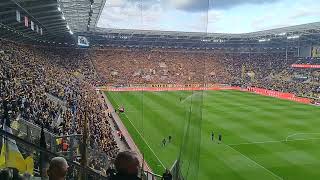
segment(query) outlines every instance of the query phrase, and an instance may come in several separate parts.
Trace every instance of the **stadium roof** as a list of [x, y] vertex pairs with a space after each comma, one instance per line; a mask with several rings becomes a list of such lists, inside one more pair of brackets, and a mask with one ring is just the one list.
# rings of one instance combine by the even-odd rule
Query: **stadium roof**
[[253, 38], [271, 36], [292, 35], [296, 34], [303, 35], [308, 35], [318, 33], [320, 33], [320, 22], [315, 22], [317, 23], [311, 23], [293, 26], [268, 30], [248, 33], [233, 34], [229, 33], [217, 33], [195, 32], [191, 32], [169, 31], [165, 31], [145, 30], [141, 30], [119, 29], [113, 29], [101, 28], [97, 27], [95, 28], [96, 32], [104, 33], [109, 34], [126, 34], [131, 35], [138, 34], [153, 35], [157, 35], [162, 36], [160, 35], [181, 36], [187, 36], [191, 37], [196, 36], [202, 37], [219, 38]]
[[[268, 43], [269, 39], [280, 40], [279, 42], [286, 42], [291, 36], [293, 40], [299, 37], [299, 42], [309, 42], [307, 43], [319, 42], [320, 38], [320, 22], [306, 24], [250, 33], [238, 34], [214, 33], [192, 32], [164, 31], [157, 31], [117, 29], [107, 29], [97, 27], [97, 23], [103, 9], [106, 0], [13, 0], [2, 0], [0, 3], [0, 14], [1, 18], [0, 23], [1, 28], [0, 37], [10, 38], [16, 41], [36, 42], [40, 43], [47, 42], [65, 44], [74, 44], [75, 40], [75, 35], [85, 35], [92, 39], [92, 42], [98, 44], [104, 41], [111, 44], [116, 42], [117, 44], [123, 43], [126, 45], [134, 45], [138, 44], [149, 45], [155, 44], [171, 46], [180, 45], [190, 45], [190, 47], [206, 44], [213, 44], [226, 43], [227, 41], [240, 42], [248, 41], [253, 43], [262, 40], [267, 40], [262, 42]], [[43, 35], [39, 35], [36, 31], [24, 26], [23, 16], [29, 16], [29, 21], [33, 21], [37, 25], [43, 29]], [[17, 22], [16, 17], [16, 10], [19, 10], [21, 14], [21, 22]], [[170, 44], [170, 41], [176, 42]]]
[[[0, 28], [1, 26], [0, 37], [20, 42], [43, 43], [59, 44], [57, 43], [66, 44], [64, 43], [72, 44], [76, 41], [72, 32], [84, 32], [88, 30], [87, 26], [89, 22], [93, 28], [95, 26], [98, 15], [100, 11], [100, 7], [102, 7], [105, 2], [105, 0], [81, 0], [2, 0], [0, 3]], [[16, 11], [19, 11], [20, 15], [20, 22], [17, 22]], [[25, 17], [28, 17], [28, 27], [25, 26]], [[42, 36], [39, 32], [41, 28], [43, 32]], [[32, 23], [34, 26], [34, 30], [31, 29]]]
[[320, 40], [320, 22], [312, 23], [288, 27], [269, 30], [249, 33], [239, 34], [215, 33], [193, 32], [156, 31], [117, 29], [112, 29], [96, 28], [94, 32], [79, 32], [79, 34], [91, 37], [91, 41], [95, 44], [99, 44], [117, 46], [138, 46], [169, 47], [176, 47], [183, 48], [181, 47], [193, 48], [197, 47], [206, 48], [211, 48], [223, 46], [227, 47], [228, 46], [232, 47], [237, 46], [255, 46], [261, 44], [267, 44], [272, 47], [283, 46], [296, 47], [300, 45], [318, 43]]
[[72, 31], [77, 32], [84, 32], [92, 30], [94, 30], [96, 26], [101, 12], [106, 0], [59, 0], [59, 5], [61, 8], [66, 18], [66, 20], [70, 27]]
[[[12, 39], [16, 41], [37, 41], [44, 40], [51, 41], [58, 40], [62, 41], [68, 37], [68, 30], [65, 22], [62, 18], [62, 14], [57, 8], [57, 2], [54, 0], [2, 0], [0, 3], [0, 13], [1, 19], [0, 24], [3, 30], [0, 32], [2, 37], [8, 38]], [[16, 10], [20, 11], [20, 23], [16, 19]], [[44, 35], [39, 35], [39, 29], [37, 34], [37, 26], [42, 29]], [[28, 27], [25, 26], [24, 19], [25, 16], [28, 17]], [[34, 30], [30, 29], [31, 24], [31, 20], [34, 24]]]

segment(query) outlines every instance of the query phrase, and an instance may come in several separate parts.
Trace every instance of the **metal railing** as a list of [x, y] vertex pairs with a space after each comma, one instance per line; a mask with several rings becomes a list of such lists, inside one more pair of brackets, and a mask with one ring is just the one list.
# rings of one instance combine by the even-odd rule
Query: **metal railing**
[[[48, 146], [47, 151], [54, 154], [54, 156], [62, 156], [66, 158], [80, 166], [79, 163], [75, 162], [80, 156], [79, 148], [82, 135], [80, 134], [61, 136], [59, 136], [45, 129], [44, 130], [45, 138]], [[20, 138], [26, 143], [32, 144], [36, 146], [35, 144], [39, 144], [39, 142], [41, 131], [41, 127], [33, 123], [20, 118], [15, 121], [16, 125], [13, 125], [13, 136]], [[111, 163], [110, 159], [107, 157], [106, 153], [102, 152], [100, 148], [95, 146], [91, 148], [90, 144], [87, 148], [89, 163], [88, 165], [90, 166], [90, 160], [98, 160], [103, 163], [101, 169], [107, 170]], [[144, 171], [142, 179], [149, 180], [161, 180], [162, 176], [148, 171]], [[68, 147], [68, 150], [64, 151], [61, 144], [59, 145], [57, 140], [62, 139], [65, 143], [70, 143], [71, 138], [73, 138], [73, 146]], [[101, 172], [93, 169], [90, 170], [98, 174], [101, 174]], [[73, 176], [77, 174], [79, 171], [72, 172]], [[22, 150], [24, 146], [23, 144], [19, 146]]]
[[[47, 149], [52, 152], [71, 160], [77, 160], [80, 156], [80, 146], [82, 139], [82, 135], [78, 134], [62, 136], [58, 136], [55, 134], [45, 129], [44, 130], [45, 137], [46, 141], [47, 146], [48, 145]], [[41, 131], [41, 127], [23, 119], [20, 118], [12, 123], [13, 130], [13, 134], [23, 139], [28, 142], [35, 144], [39, 144], [39, 142]], [[88, 165], [90, 166], [90, 161], [99, 161], [103, 162], [100, 168], [106, 170], [110, 164], [109, 159], [106, 153], [101, 150], [102, 149], [95, 145], [91, 148], [90, 144], [87, 148], [89, 163]], [[68, 148], [63, 150], [63, 145], [60, 143], [62, 139], [63, 142], [68, 144]], [[71, 142], [71, 138], [73, 138], [72, 140]]]
[[[47, 158], [48, 161], [54, 157], [60, 156], [59, 155], [34, 144], [14, 135], [7, 132], [1, 129], [0, 130], [0, 138], [6, 141], [10, 141], [15, 143], [19, 149], [19, 150], [25, 159], [28, 155], [32, 157], [34, 161], [34, 166], [35, 170], [33, 175], [36, 177], [40, 176], [39, 172], [40, 166], [40, 153], [44, 154]], [[68, 160], [67, 160], [69, 167], [67, 177], [68, 180], [77, 180], [81, 177], [85, 180], [97, 179], [98, 180], [107, 180], [107, 177], [104, 176], [96, 172], [92, 169], [88, 167], [84, 167], [82, 166], [78, 163]]]
[[148, 171], [144, 171], [144, 177], [141, 179], [148, 180], [162, 180], [162, 176]]

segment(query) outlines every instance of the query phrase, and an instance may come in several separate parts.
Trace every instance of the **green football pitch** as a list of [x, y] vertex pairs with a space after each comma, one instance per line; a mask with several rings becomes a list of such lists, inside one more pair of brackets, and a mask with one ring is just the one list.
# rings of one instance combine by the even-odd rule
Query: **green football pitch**
[[[201, 124], [201, 136], [193, 137], [193, 142], [200, 142], [199, 163], [199, 171], [196, 179], [203, 180], [221, 179], [232, 180], [257, 180], [285, 179], [290, 180], [309, 180], [320, 179], [320, 111], [319, 107], [301, 104], [285, 100], [262, 96], [250, 93], [230, 90], [231, 91], [203, 91], [202, 117], [196, 122]], [[121, 113], [120, 117], [139, 148], [143, 152], [148, 163], [155, 172], [160, 174], [166, 167], [170, 168], [180, 153], [182, 139], [188, 123], [186, 113], [190, 110], [189, 106], [195, 94], [201, 92], [179, 91], [169, 92], [105, 92], [108, 98], [115, 108], [121, 106], [125, 107], [125, 113]], [[163, 147], [161, 141], [170, 135], [173, 137], [171, 142]], [[222, 143], [218, 144], [217, 137], [218, 133], [222, 135]], [[215, 135], [213, 142], [210, 135], [213, 130]], [[189, 145], [190, 149], [196, 148]]]

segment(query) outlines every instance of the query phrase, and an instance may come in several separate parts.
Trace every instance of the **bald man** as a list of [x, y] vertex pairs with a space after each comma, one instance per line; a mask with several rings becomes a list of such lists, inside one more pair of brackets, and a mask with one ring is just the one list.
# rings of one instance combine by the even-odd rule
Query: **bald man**
[[65, 180], [69, 165], [68, 167], [68, 164], [64, 157], [56, 157], [52, 159], [51, 158], [50, 165], [48, 171], [49, 180]]

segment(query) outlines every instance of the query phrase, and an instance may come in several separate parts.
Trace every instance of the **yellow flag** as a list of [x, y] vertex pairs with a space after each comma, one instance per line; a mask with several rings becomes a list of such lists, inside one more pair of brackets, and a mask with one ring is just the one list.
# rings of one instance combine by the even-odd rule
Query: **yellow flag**
[[[8, 138], [9, 139], [4, 139], [1, 150], [0, 159], [0, 169], [9, 167], [18, 169], [20, 173], [24, 173], [26, 169], [25, 161], [16, 144], [15, 140], [10, 139]], [[12, 134], [12, 132], [11, 128], [4, 125], [4, 130], [7, 132]]]
[[31, 174], [29, 175], [34, 175], [34, 160], [32, 156], [28, 156], [25, 160], [26, 168], [26, 173]]

